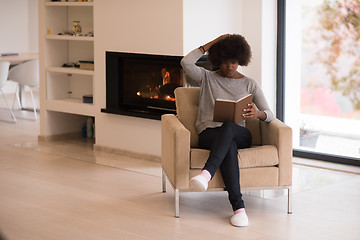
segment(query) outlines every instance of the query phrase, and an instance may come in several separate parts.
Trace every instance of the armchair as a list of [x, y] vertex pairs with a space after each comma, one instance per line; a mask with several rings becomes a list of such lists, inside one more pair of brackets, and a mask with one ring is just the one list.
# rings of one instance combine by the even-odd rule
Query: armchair
[[[200, 173], [209, 155], [209, 150], [198, 149], [198, 135], [195, 129], [199, 100], [200, 88], [192, 88], [180, 87], [175, 90], [175, 95], [177, 111], [177, 115], [169, 114], [162, 115], [161, 121], [162, 129], [162, 148], [161, 152], [162, 174], [162, 182], [163, 192], [166, 192], [166, 177], [169, 181], [175, 190], [175, 217], [179, 218], [179, 204], [180, 192], [192, 191], [190, 188], [190, 179]], [[238, 153], [240, 177], [240, 185], [242, 190], [269, 189], [287, 189], [288, 193], [288, 202], [287, 211], [290, 215], [292, 211], [291, 201], [292, 189], [292, 129], [276, 118], [272, 122], [268, 123], [255, 119], [246, 119], [246, 127], [252, 132], [252, 147], [247, 149], [239, 149]], [[209, 187], [208, 191], [215, 190], [224, 190], [224, 185], [220, 171], [217, 171], [213, 178], [209, 183]]]

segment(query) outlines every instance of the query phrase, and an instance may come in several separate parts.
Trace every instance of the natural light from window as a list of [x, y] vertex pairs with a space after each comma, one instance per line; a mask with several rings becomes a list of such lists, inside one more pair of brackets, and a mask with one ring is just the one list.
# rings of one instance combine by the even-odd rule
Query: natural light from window
[[300, 1], [287, 1], [286, 58], [285, 122], [293, 127], [294, 135], [294, 148], [298, 149], [354, 158], [360, 158], [360, 1], [356, 0], [304, 0]]

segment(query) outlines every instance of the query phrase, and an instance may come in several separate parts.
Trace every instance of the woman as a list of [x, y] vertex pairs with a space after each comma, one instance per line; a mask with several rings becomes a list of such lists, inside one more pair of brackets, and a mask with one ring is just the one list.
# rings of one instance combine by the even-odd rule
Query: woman
[[[237, 100], [249, 94], [253, 94], [253, 103], [249, 104], [248, 108], [244, 110], [243, 118], [257, 118], [263, 121], [269, 122], [274, 119], [273, 114], [269, 108], [267, 102], [261, 89], [256, 81], [241, 74], [238, 70], [238, 66], [247, 66], [251, 58], [251, 50], [249, 45], [243, 36], [235, 34], [233, 35], [225, 34], [206, 44], [192, 51], [181, 60], [181, 64], [188, 76], [193, 80], [198, 82], [201, 88], [200, 95], [198, 115], [196, 123], [196, 129], [199, 134], [199, 147], [210, 150], [210, 155], [200, 175], [198, 175], [191, 179], [191, 186], [199, 191], [207, 191], [208, 183], [214, 175], [217, 169], [220, 169], [234, 214], [230, 219], [231, 224], [235, 226], [248, 226], [249, 222], [246, 213], [244, 203], [240, 189], [239, 176], [239, 168], [237, 154], [239, 149], [251, 147], [252, 137], [250, 132], [245, 126], [245, 121], [238, 125], [229, 121], [223, 123], [217, 122], [213, 122], [213, 115], [214, 103], [217, 98], [232, 100]], [[198, 59], [208, 51], [208, 58], [211, 63], [217, 70], [211, 71], [195, 65]]]

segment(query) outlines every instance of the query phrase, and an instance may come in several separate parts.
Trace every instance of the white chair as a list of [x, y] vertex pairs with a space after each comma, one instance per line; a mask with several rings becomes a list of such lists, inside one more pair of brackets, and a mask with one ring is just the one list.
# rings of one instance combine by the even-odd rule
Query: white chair
[[13, 112], [8, 103], [5, 95], [3, 91], [2, 90], [3, 86], [6, 84], [8, 76], [9, 70], [10, 62], [4, 61], [0, 61], [0, 90], [4, 98], [6, 104], [9, 109], [13, 119], [16, 123], [16, 118]]
[[24, 86], [28, 86], [30, 89], [31, 99], [32, 97], [33, 108], [35, 119], [37, 119], [36, 105], [35, 104], [32, 88], [39, 87], [39, 62], [36, 58], [35, 60], [31, 60], [20, 64], [10, 69], [8, 79], [12, 81], [17, 82], [18, 84], [16, 92], [16, 97], [18, 101], [19, 105], [19, 108], [22, 109], [22, 107], [18, 92], [19, 88], [20, 87]]

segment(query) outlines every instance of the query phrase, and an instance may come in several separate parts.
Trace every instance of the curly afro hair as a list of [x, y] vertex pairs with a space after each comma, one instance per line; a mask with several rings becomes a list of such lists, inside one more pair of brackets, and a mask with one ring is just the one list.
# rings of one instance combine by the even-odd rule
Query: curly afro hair
[[240, 66], [247, 66], [250, 62], [252, 55], [251, 49], [245, 38], [242, 36], [237, 34], [233, 34], [226, 38], [219, 41], [210, 47], [208, 54], [208, 59], [214, 68], [219, 68], [221, 64], [229, 60], [237, 60]]

